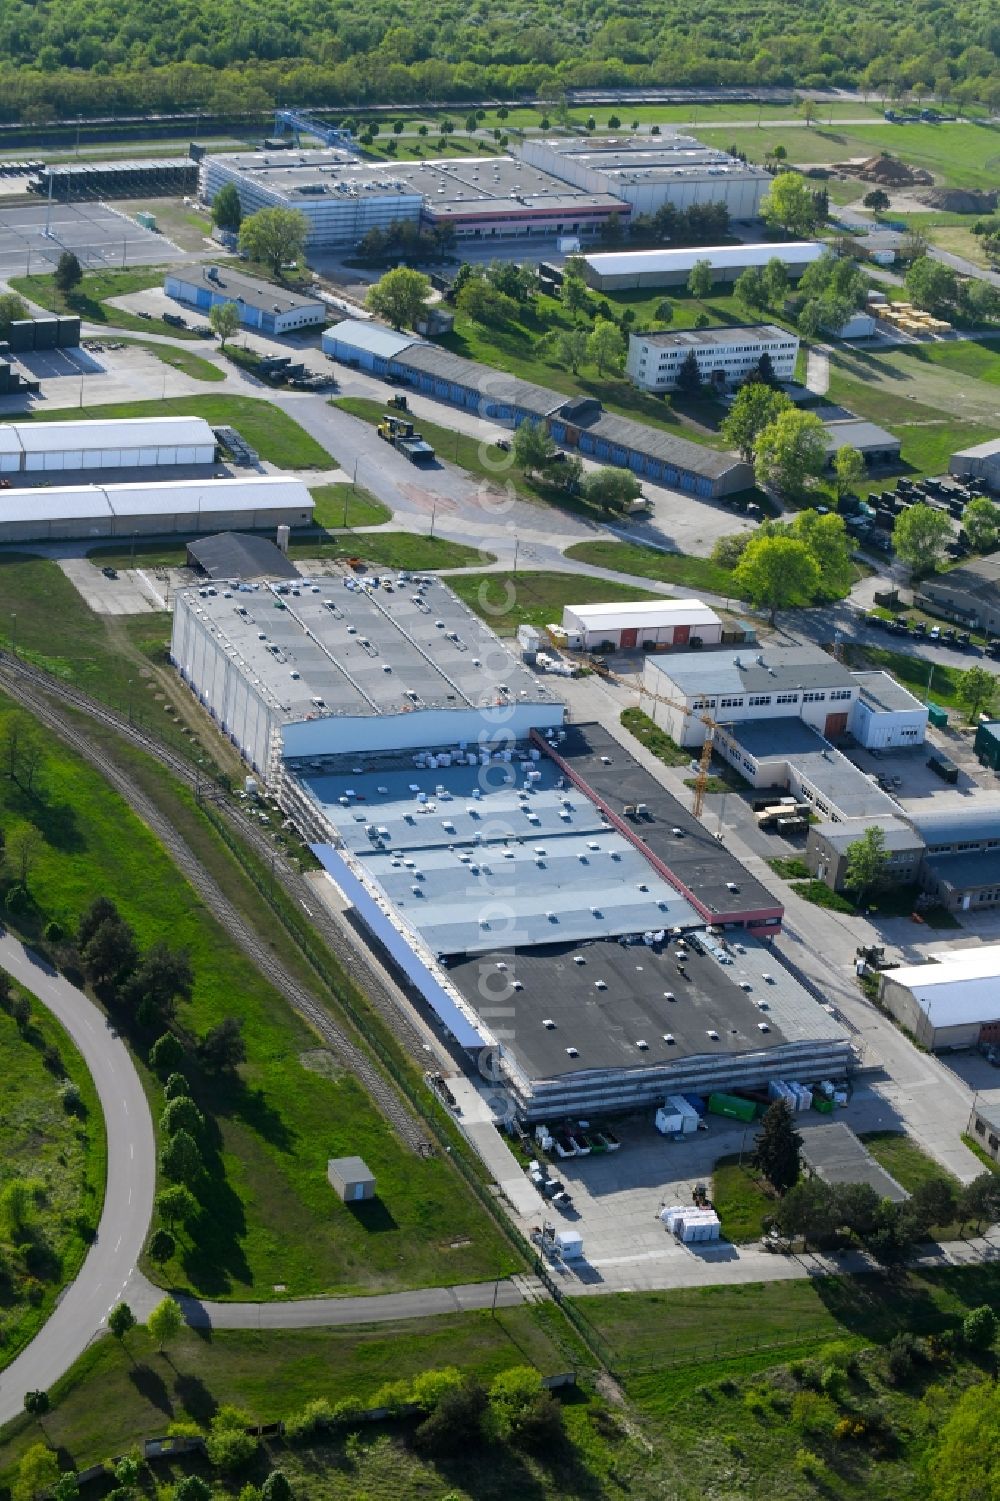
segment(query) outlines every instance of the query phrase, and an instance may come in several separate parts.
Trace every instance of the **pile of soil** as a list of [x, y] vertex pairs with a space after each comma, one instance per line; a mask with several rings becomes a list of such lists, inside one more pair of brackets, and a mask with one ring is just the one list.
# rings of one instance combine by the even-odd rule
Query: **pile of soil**
[[996, 192], [938, 188], [917, 195], [918, 201], [934, 209], [949, 212], [968, 214], [990, 214], [996, 209], [1000, 195]]
[[933, 177], [925, 169], [912, 168], [899, 159], [889, 156], [880, 155], [864, 161], [857, 170], [857, 176], [862, 180], [889, 187], [904, 187], [919, 184], [933, 184]]

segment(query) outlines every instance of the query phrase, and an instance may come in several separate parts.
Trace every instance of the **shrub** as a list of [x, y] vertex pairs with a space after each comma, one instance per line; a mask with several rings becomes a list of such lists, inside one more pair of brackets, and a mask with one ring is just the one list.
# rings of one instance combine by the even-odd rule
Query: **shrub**
[[285, 1436], [292, 1443], [307, 1441], [318, 1433], [332, 1428], [336, 1421], [334, 1411], [327, 1399], [320, 1397], [308, 1402], [301, 1411], [288, 1417], [285, 1423]]
[[401, 1380], [384, 1384], [373, 1395], [370, 1405], [374, 1408], [384, 1408], [391, 1416], [397, 1416], [405, 1410], [411, 1403], [411, 1390], [409, 1381]]
[[50, 919], [45, 925], [43, 932], [45, 939], [50, 943], [60, 943], [64, 936], [64, 930], [61, 923], [55, 919]]
[[805, 1448], [798, 1448], [795, 1453], [793, 1461], [796, 1471], [814, 1482], [822, 1482], [828, 1474], [828, 1468], [822, 1458]]
[[736, 1381], [731, 1378], [724, 1378], [717, 1383], [717, 1389], [720, 1394], [727, 1396], [731, 1396], [735, 1394], [738, 1389]]
[[971, 1349], [982, 1351], [991, 1347], [995, 1340], [997, 1329], [997, 1318], [991, 1307], [984, 1304], [970, 1311], [963, 1321], [962, 1330], [963, 1341]]
[[819, 1433], [828, 1427], [830, 1415], [828, 1405], [820, 1395], [813, 1391], [805, 1390], [796, 1394], [793, 1400], [791, 1410], [792, 1422], [796, 1429], [804, 1433]]
[[851, 1376], [856, 1375], [858, 1368], [858, 1358], [856, 1350], [845, 1340], [828, 1342], [821, 1347], [817, 1353], [820, 1360], [824, 1366], [833, 1366]]
[[465, 1382], [462, 1386], [444, 1394], [435, 1409], [417, 1428], [414, 1435], [414, 1444], [422, 1452], [433, 1455], [457, 1454], [481, 1445], [483, 1436], [483, 1423], [488, 1403], [487, 1395], [481, 1384], [473, 1379]]
[[847, 1386], [847, 1378], [841, 1367], [831, 1365], [823, 1368], [820, 1384], [823, 1392], [835, 1402], [840, 1402], [845, 1394]]
[[770, 1414], [770, 1405], [764, 1394], [757, 1389], [752, 1388], [745, 1393], [743, 1400], [743, 1404], [747, 1411], [761, 1421], [765, 1420]]
[[293, 1501], [293, 1489], [287, 1477], [279, 1468], [269, 1474], [265, 1480], [261, 1492], [262, 1501]]
[[226, 1471], [238, 1470], [250, 1462], [256, 1455], [259, 1445], [257, 1438], [245, 1432], [251, 1421], [246, 1414], [231, 1406], [222, 1406], [214, 1417], [206, 1443], [206, 1451], [209, 1461], [214, 1467]]
[[409, 1399], [426, 1412], [433, 1411], [445, 1393], [460, 1386], [463, 1379], [462, 1374], [457, 1368], [450, 1367], [441, 1369], [421, 1372], [413, 1380]]
[[69, 1114], [78, 1114], [82, 1107], [82, 1096], [79, 1088], [74, 1081], [66, 1079], [59, 1084], [59, 1094], [64, 1110]]

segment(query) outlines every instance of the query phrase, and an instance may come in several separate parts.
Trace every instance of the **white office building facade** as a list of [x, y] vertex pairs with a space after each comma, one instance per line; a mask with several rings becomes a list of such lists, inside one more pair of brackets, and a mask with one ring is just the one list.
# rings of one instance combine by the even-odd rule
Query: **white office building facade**
[[695, 355], [702, 384], [723, 389], [740, 385], [756, 370], [764, 354], [769, 357], [777, 381], [793, 380], [799, 345], [798, 336], [774, 325], [699, 330], [638, 332], [630, 334], [625, 372], [638, 387], [653, 392], [676, 390], [680, 371], [691, 352]]

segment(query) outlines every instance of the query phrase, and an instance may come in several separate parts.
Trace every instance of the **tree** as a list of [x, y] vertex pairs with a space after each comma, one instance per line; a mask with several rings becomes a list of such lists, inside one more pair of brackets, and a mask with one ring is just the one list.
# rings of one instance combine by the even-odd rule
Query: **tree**
[[272, 207], [259, 210], [244, 220], [239, 229], [239, 249], [251, 259], [269, 267], [275, 276], [279, 276], [284, 265], [300, 261], [304, 256], [306, 240], [309, 232], [309, 222], [301, 210]]
[[206, 1452], [211, 1464], [220, 1470], [231, 1472], [244, 1467], [256, 1456], [259, 1446], [258, 1439], [246, 1431], [251, 1425], [251, 1419], [247, 1414], [231, 1406], [222, 1406], [211, 1420], [210, 1431], [206, 1441]]
[[713, 275], [710, 260], [700, 258], [695, 261], [688, 276], [687, 289], [690, 294], [700, 301], [710, 294], [713, 283]]
[[30, 316], [30, 312], [27, 302], [17, 294], [8, 292], [0, 294], [0, 340], [8, 340], [10, 336], [10, 326], [12, 322], [22, 320]]
[[148, 1056], [150, 1065], [158, 1075], [170, 1074], [174, 1078], [174, 1072], [185, 1059], [184, 1047], [173, 1033], [167, 1032], [162, 1035], [153, 1043]]
[[95, 899], [80, 917], [77, 929], [77, 943], [80, 950], [84, 949], [99, 927], [106, 921], [119, 919], [120, 915], [116, 906], [109, 898], [102, 896]]
[[595, 322], [594, 328], [587, 341], [587, 354], [601, 375], [608, 368], [620, 368], [625, 358], [626, 346], [624, 338], [616, 325], [608, 320], [599, 317]]
[[964, 1343], [970, 1348], [981, 1351], [991, 1348], [995, 1340], [997, 1332], [997, 1316], [987, 1303], [970, 1311], [963, 1321], [962, 1331]]
[[872, 1185], [865, 1183], [835, 1185], [834, 1190], [838, 1222], [863, 1239], [875, 1230], [880, 1200]]
[[226, 342], [237, 333], [241, 325], [240, 307], [234, 302], [226, 302], [212, 306], [209, 311], [209, 324], [220, 340], [220, 349], [224, 351]]
[[807, 604], [812, 600], [819, 585], [820, 571], [806, 544], [790, 537], [753, 537], [734, 572], [734, 589], [758, 606], [769, 608], [770, 624], [774, 626], [777, 610]]
[[49, 1491], [58, 1481], [60, 1473], [58, 1459], [55, 1452], [42, 1443], [37, 1443], [25, 1451], [18, 1464], [16, 1479], [12, 1487], [13, 1501], [34, 1501]]
[[169, 1101], [178, 1098], [190, 1096], [190, 1086], [186, 1077], [181, 1072], [171, 1072], [168, 1077], [164, 1086], [164, 1098]]
[[564, 276], [561, 288], [561, 298], [564, 305], [574, 316], [585, 309], [589, 302], [589, 290], [587, 284], [581, 275], [567, 272]]
[[414, 1434], [414, 1445], [420, 1452], [433, 1455], [450, 1455], [476, 1449], [482, 1444], [483, 1423], [489, 1403], [486, 1392], [476, 1379], [470, 1379], [458, 1387], [444, 1392], [433, 1411], [419, 1424]]
[[975, 1221], [979, 1229], [984, 1222], [991, 1222], [1000, 1218], [1000, 1177], [987, 1171], [977, 1176], [971, 1183], [964, 1186], [960, 1196], [958, 1214], [963, 1223], [967, 1221]]
[[962, 524], [970, 547], [976, 552], [990, 552], [996, 547], [1000, 528], [1000, 508], [984, 496], [979, 496], [969, 502], [965, 507], [962, 518]]
[[36, 725], [26, 713], [16, 711], [6, 716], [0, 738], [0, 763], [9, 779], [30, 797], [34, 793], [36, 780], [44, 759], [44, 743]]
[[143, 955], [123, 991], [123, 1001], [135, 1007], [140, 1023], [145, 1026], [168, 1023], [175, 1015], [177, 999], [190, 999], [194, 980], [189, 954], [184, 950], [171, 950], [163, 942], [157, 942]]
[[689, 349], [678, 367], [676, 383], [676, 388], [683, 396], [694, 397], [700, 394], [702, 385], [700, 371], [694, 349]]
[[1000, 1490], [1000, 1388], [993, 1382], [972, 1385], [961, 1395], [938, 1430], [936, 1438], [931, 1445], [928, 1460], [930, 1487], [929, 1501], [993, 1501]]
[[910, 300], [919, 307], [936, 315], [947, 314], [955, 305], [958, 294], [958, 285], [955, 271], [925, 255], [913, 261], [906, 273], [905, 288]]
[[657, 322], [666, 325], [672, 324], [674, 317], [674, 308], [669, 299], [663, 298], [657, 305], [654, 315]]
[[114, 1467], [114, 1477], [120, 1493], [127, 1495], [135, 1489], [139, 1482], [145, 1465], [138, 1451], [121, 1455]]
[[917, 574], [929, 573], [935, 568], [952, 536], [951, 522], [946, 514], [920, 502], [905, 509], [897, 518], [893, 536], [893, 544], [898, 555]]
[[552, 335], [547, 335], [539, 343], [539, 352], [544, 355], [551, 354], [557, 362], [568, 367], [576, 375], [587, 354], [587, 335], [583, 329], [574, 328], [559, 331]]
[[769, 299], [762, 268], [758, 267], [747, 267], [736, 280], [733, 287], [734, 294], [742, 305], [752, 311], [765, 309], [768, 305]]
[[933, 1175], [916, 1186], [905, 1206], [904, 1212], [910, 1224], [914, 1239], [922, 1239], [934, 1228], [950, 1225], [955, 1217], [957, 1206], [957, 1194], [952, 1182], [943, 1175]]
[[42, 1389], [26, 1391], [24, 1398], [24, 1408], [26, 1412], [37, 1420], [49, 1412], [51, 1404], [48, 1392]]
[[816, 227], [817, 219], [817, 208], [805, 179], [795, 172], [785, 171], [774, 178], [769, 191], [761, 203], [761, 215], [770, 226], [781, 228], [787, 233], [801, 238], [812, 234]]
[[212, 1494], [210, 1486], [198, 1475], [189, 1475], [180, 1480], [174, 1490], [174, 1501], [211, 1501]]
[[172, 1228], [178, 1224], [189, 1224], [197, 1215], [199, 1208], [198, 1203], [191, 1191], [182, 1184], [178, 1183], [163, 1189], [156, 1195], [155, 1206], [161, 1219]]
[[854, 580], [851, 548], [844, 519], [836, 514], [820, 515], [815, 509], [805, 509], [797, 515], [788, 530], [788, 535], [805, 544], [817, 565], [820, 574], [817, 597], [830, 600], [842, 598], [848, 594]]
[[190, 1098], [181, 1096], [169, 1102], [160, 1116], [160, 1127], [161, 1135], [169, 1137], [174, 1136], [183, 1129], [196, 1140], [204, 1129], [204, 1117]]
[[32, 872], [44, 842], [41, 834], [33, 823], [20, 823], [6, 836], [5, 849], [6, 862], [21, 887], [27, 889]]
[[500, 291], [484, 278], [474, 276], [468, 280], [456, 299], [456, 306], [461, 313], [471, 320], [486, 326], [501, 327], [517, 320], [520, 306], [513, 298]]
[[774, 1211], [774, 1219], [779, 1231], [788, 1236], [802, 1235], [812, 1244], [823, 1244], [832, 1238], [838, 1226], [838, 1216], [834, 1193], [830, 1186], [818, 1177], [807, 1177], [795, 1183], [786, 1193]]
[[125, 1337], [136, 1325], [136, 1319], [128, 1303], [120, 1302], [113, 1308], [108, 1316], [108, 1327], [110, 1332], [119, 1342], [124, 1343]]
[[397, 329], [412, 328], [426, 310], [431, 290], [430, 278], [426, 274], [407, 267], [397, 267], [385, 273], [367, 292], [365, 303], [367, 309]]
[[189, 1184], [197, 1178], [202, 1168], [202, 1158], [194, 1138], [187, 1131], [181, 1130], [162, 1145], [160, 1156], [160, 1166], [163, 1176], [175, 1183]]
[[786, 1101], [777, 1099], [769, 1106], [762, 1119], [761, 1128], [754, 1145], [754, 1164], [777, 1191], [785, 1192], [794, 1185], [799, 1175], [802, 1138], [794, 1129], [793, 1115]]
[[284, 1472], [279, 1469], [275, 1469], [266, 1477], [262, 1489], [262, 1501], [293, 1501], [294, 1492], [291, 1484]]
[[956, 691], [957, 700], [967, 712], [970, 721], [974, 720], [981, 712], [990, 710], [996, 697], [998, 685], [997, 678], [986, 668], [979, 666], [973, 666], [959, 673]]
[[541, 473], [552, 466], [557, 450], [555, 444], [543, 423], [522, 421], [515, 431], [511, 448], [514, 463], [524, 474]]
[[927, 256], [930, 245], [929, 238], [921, 229], [912, 225], [901, 238], [898, 244], [897, 253], [898, 259], [908, 266]]
[[845, 884], [855, 892], [858, 906], [862, 905], [865, 895], [871, 890], [877, 889], [884, 884], [888, 873], [889, 854], [886, 848], [884, 831], [876, 824], [865, 830], [863, 835], [848, 845], [847, 854]]
[[607, 511], [619, 511], [641, 494], [641, 483], [630, 470], [616, 467], [603, 467], [588, 473], [582, 482], [583, 493], [586, 499]]
[[827, 433], [820, 419], [812, 413], [792, 408], [781, 411], [775, 420], [758, 434], [754, 446], [755, 473], [758, 484], [763, 488], [770, 488], [786, 499], [801, 500], [825, 466], [827, 454]]
[[64, 296], [68, 296], [83, 279], [83, 271], [78, 258], [72, 251], [62, 251], [53, 274], [53, 281], [55, 286]]
[[793, 404], [785, 394], [756, 382], [750, 382], [742, 387], [734, 398], [728, 414], [721, 426], [721, 432], [726, 442], [738, 450], [745, 462], [752, 462], [756, 438], [761, 431], [775, 421], [782, 412], [792, 409]]
[[872, 211], [876, 218], [881, 213], [885, 212], [890, 206], [890, 196], [880, 188], [875, 188], [863, 197], [863, 205]]
[[487, 265], [483, 274], [490, 285], [518, 303], [526, 303], [537, 288], [537, 277], [533, 267], [500, 260], [493, 260]]
[[233, 182], [226, 182], [216, 195], [211, 206], [212, 218], [215, 225], [224, 231], [235, 232], [239, 230], [242, 222], [243, 212], [237, 188]]
[[134, 970], [138, 961], [138, 948], [133, 930], [129, 924], [119, 917], [102, 922], [82, 950], [81, 955], [85, 972], [94, 985], [113, 988], [122, 983]]
[[182, 1314], [178, 1303], [169, 1296], [160, 1301], [148, 1316], [146, 1327], [150, 1336], [155, 1342], [160, 1353], [169, 1342], [175, 1338], [180, 1331], [183, 1323]]
[[167, 1262], [174, 1255], [176, 1244], [174, 1236], [167, 1229], [161, 1228], [155, 1231], [149, 1240], [149, 1253], [152, 1259], [161, 1264]]
[[235, 1017], [226, 1017], [207, 1033], [199, 1046], [199, 1052], [205, 1066], [210, 1070], [217, 1071], [235, 1068], [246, 1059], [246, 1048], [242, 1033], [242, 1020]]
[[563, 1436], [561, 1408], [543, 1386], [539, 1372], [530, 1366], [508, 1368], [494, 1379], [489, 1390], [489, 1401], [493, 1432], [502, 1440], [511, 1441], [523, 1447], [540, 1448], [559, 1442]]
[[837, 493], [840, 499], [857, 493], [866, 473], [865, 461], [860, 452], [848, 444], [834, 452], [833, 466]]
[[779, 308], [783, 303], [788, 292], [789, 280], [786, 265], [779, 257], [771, 257], [764, 268], [762, 275], [768, 306]]

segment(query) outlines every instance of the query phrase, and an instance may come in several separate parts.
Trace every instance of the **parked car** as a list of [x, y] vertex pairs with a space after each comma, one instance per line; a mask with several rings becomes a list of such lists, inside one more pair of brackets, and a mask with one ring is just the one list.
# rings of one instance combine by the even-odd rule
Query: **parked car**
[[114, 567], [106, 566], [101, 570], [104, 577], [110, 580], [115, 580], [119, 577], [118, 572]]

